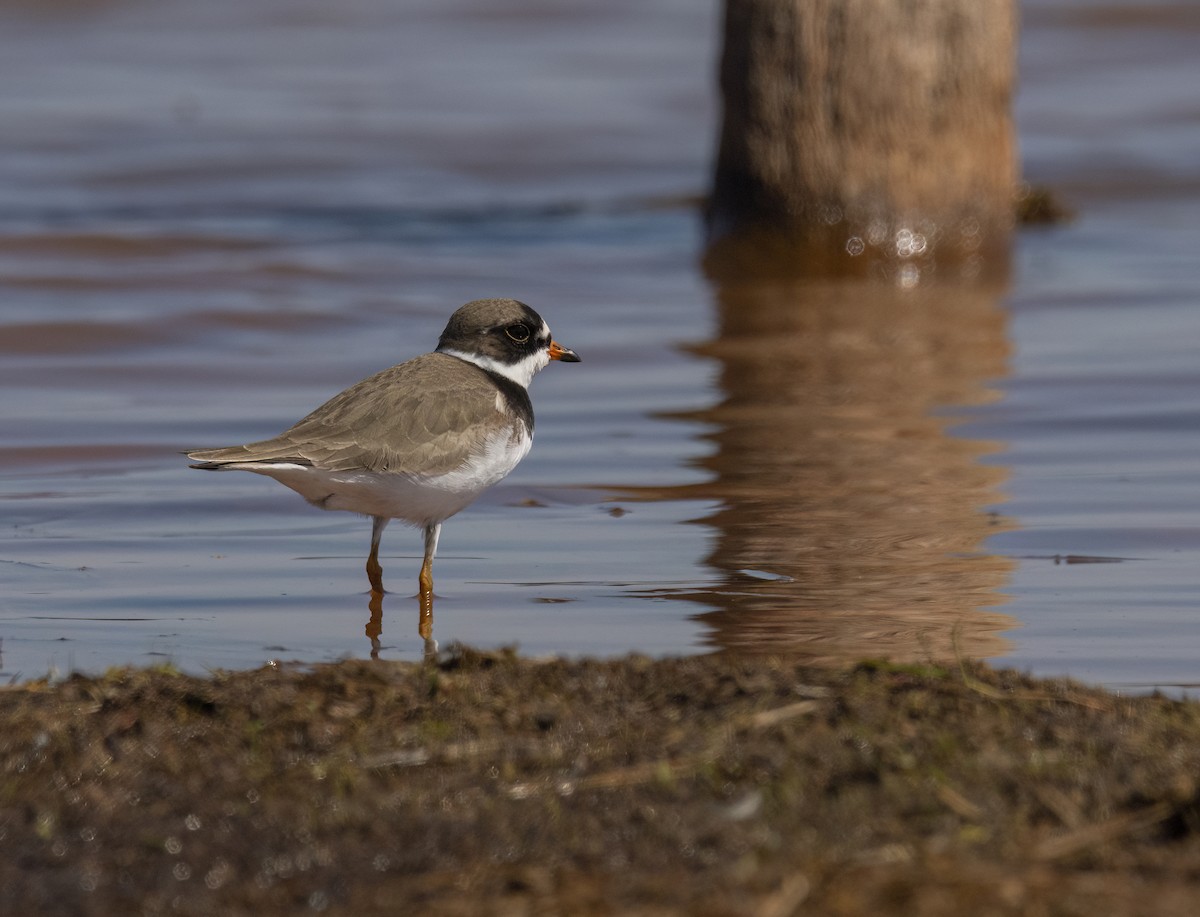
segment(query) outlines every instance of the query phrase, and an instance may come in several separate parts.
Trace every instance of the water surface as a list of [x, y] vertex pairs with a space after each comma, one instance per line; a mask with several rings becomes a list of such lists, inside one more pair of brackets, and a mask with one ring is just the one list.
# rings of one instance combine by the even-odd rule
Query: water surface
[[263, 478], [188, 472], [180, 450], [268, 437], [358, 378], [432, 347], [450, 310], [477, 296], [512, 295], [536, 307], [585, 363], [550, 367], [532, 386], [539, 427], [533, 453], [511, 477], [446, 526], [437, 565], [436, 638], [551, 652], [599, 654], [785, 650], [830, 663], [870, 655], [909, 659], [970, 655], [1115, 685], [1185, 685], [1200, 681], [1197, 432], [1200, 137], [1193, 58], [1200, 17], [1189, 3], [1104, 8], [1058, 0], [1025, 3], [1019, 124], [1027, 177], [1054, 186], [1080, 213], [1070, 227], [1022, 233], [1010, 282], [963, 292], [768, 279], [731, 282], [701, 268], [696, 197], [704, 192], [715, 131], [716, 6], [675, 0], [546, 8], [525, 3], [233, 2], [113, 2], [0, 11], [0, 112], [12, 129], [0, 143], [0, 375], [6, 392], [0, 436], [0, 675], [8, 678], [165, 660], [189, 670], [369, 655], [375, 628], [382, 658], [416, 658], [417, 532], [391, 527], [382, 558], [392, 593], [373, 622], [363, 569], [370, 524], [353, 516], [320, 512]]

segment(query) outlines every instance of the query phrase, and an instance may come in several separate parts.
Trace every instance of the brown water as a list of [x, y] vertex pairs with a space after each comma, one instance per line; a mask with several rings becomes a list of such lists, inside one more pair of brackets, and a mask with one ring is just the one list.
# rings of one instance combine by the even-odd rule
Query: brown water
[[190, 670], [368, 655], [375, 628], [383, 658], [418, 657], [415, 592], [420, 536], [397, 525], [384, 537], [384, 568], [393, 589], [374, 620], [365, 592], [366, 520], [316, 510], [263, 478], [189, 472], [179, 450], [269, 436], [359, 377], [430, 348], [451, 308], [476, 296], [513, 295], [537, 307], [584, 364], [550, 367], [532, 386], [539, 430], [533, 453], [511, 477], [445, 526], [437, 567], [436, 639], [584, 654], [701, 652], [716, 647], [786, 650], [829, 662], [870, 655], [920, 659], [966, 654], [1117, 685], [1200, 682], [1200, 476], [1197, 466], [1200, 120], [1193, 53], [1200, 17], [1190, 3], [1105, 7], [1056, 0], [1025, 4], [1020, 125], [1027, 177], [1059, 189], [1081, 213], [1071, 227], [1023, 234], [1011, 284], [972, 289], [817, 284], [762, 276], [752, 281], [701, 268], [694, 197], [704, 191], [715, 129], [716, 7], [687, 0], [567, 5], [286, 1], [114, 3], [5, 4], [0, 18], [0, 373], [6, 392], [0, 436], [0, 676], [168, 661]]

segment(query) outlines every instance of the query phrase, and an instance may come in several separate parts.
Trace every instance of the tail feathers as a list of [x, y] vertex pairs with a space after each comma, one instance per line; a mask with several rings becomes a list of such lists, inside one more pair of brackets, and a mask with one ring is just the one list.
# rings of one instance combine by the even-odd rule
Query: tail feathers
[[190, 468], [204, 470], [222, 470], [226, 468], [228, 463], [224, 463], [211, 461], [207, 461], [189, 465]]
[[254, 459], [245, 447], [239, 446], [217, 448], [213, 449], [189, 450], [184, 453], [187, 457], [198, 462], [189, 467], [207, 470], [219, 470], [224, 466], [234, 462], [242, 462]]
[[187, 457], [197, 461], [189, 467], [202, 470], [230, 470], [245, 469], [249, 466], [260, 465], [273, 465], [282, 463], [307, 466], [312, 464], [309, 459], [296, 455], [292, 449], [274, 448], [263, 448], [277, 445], [269, 441], [265, 443], [201, 450], [194, 450], [186, 452]]

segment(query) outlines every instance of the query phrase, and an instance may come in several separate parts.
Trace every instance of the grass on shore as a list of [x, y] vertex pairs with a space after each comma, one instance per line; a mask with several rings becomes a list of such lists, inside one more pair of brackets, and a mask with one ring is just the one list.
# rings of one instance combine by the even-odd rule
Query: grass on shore
[[663, 660], [547, 661], [459, 648], [425, 664], [348, 662], [302, 670], [271, 668], [199, 679], [161, 668], [0, 688], [0, 914], [676, 914], [1173, 914], [1200, 914], [1200, 704], [1159, 697], [1124, 698], [1064, 681], [1041, 681], [976, 665], [941, 668], [865, 664], [847, 672], [800, 668], [784, 659], [713, 656]]

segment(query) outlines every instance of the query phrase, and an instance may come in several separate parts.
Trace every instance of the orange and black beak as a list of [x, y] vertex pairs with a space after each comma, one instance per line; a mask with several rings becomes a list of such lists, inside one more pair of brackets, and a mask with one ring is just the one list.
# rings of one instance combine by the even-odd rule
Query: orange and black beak
[[555, 341], [552, 340], [549, 347], [549, 359], [565, 362], [581, 362], [581, 358], [572, 350], [563, 347]]

